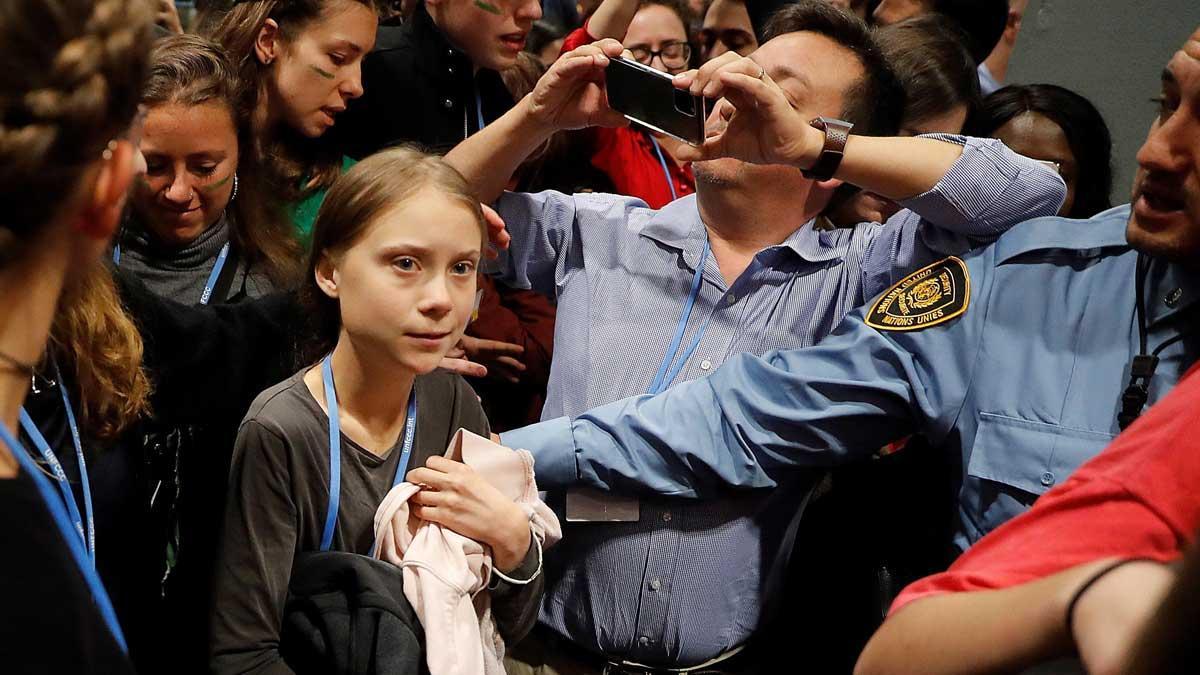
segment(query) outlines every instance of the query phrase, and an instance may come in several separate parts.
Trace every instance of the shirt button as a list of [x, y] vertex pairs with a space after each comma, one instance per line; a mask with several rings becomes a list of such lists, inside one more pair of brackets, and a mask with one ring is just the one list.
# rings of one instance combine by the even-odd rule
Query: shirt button
[[648, 647], [650, 643], [650, 639], [646, 636], [641, 636], [638, 641], [639, 645], [642, 647]]
[[728, 296], [726, 301], [728, 305], [732, 305], [736, 303], [738, 299], [736, 295], [732, 294]]
[[448, 74], [453, 75], [455, 74], [456, 70], [455, 65], [451, 64], [447, 66], [447, 70]]
[[661, 589], [661, 583], [659, 579], [655, 578], [649, 582], [649, 586], [651, 590], [656, 592]]
[[665, 522], [671, 522], [672, 518], [672, 514], [668, 511], [669, 512], [664, 512], [661, 516], [662, 521]]
[[1055, 482], [1055, 477], [1052, 473], [1048, 472], [1044, 472], [1040, 477], [1040, 481], [1042, 485], [1047, 487], [1052, 486]]
[[706, 359], [701, 362], [700, 367], [702, 370], [707, 371], [711, 369], [712, 365], [711, 361]]
[[1183, 294], [1183, 290], [1180, 288], [1176, 288], [1169, 292], [1163, 300], [1168, 308], [1173, 308], [1177, 306], [1182, 298]]
[[453, 100], [449, 98], [445, 98], [442, 103], [444, 107], [449, 110], [454, 106]]

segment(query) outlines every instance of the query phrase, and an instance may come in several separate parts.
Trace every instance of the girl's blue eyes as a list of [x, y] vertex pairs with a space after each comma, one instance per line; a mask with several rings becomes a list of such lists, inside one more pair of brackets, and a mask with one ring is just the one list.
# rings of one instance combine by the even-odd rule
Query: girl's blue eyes
[[[417, 268], [417, 263], [413, 258], [405, 257], [397, 258], [392, 261], [393, 266], [403, 271], [411, 271]], [[451, 268], [452, 272], [456, 274], [472, 274], [476, 266], [471, 262], [457, 262]]]

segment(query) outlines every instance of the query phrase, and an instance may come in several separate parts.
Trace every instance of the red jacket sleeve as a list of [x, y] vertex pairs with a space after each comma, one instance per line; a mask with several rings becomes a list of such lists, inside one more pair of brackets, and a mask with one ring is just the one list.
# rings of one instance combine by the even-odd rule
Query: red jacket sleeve
[[581, 46], [597, 41], [599, 39], [589, 34], [586, 23], [581, 27], [576, 29], [567, 35], [560, 50], [560, 55], [564, 54]]

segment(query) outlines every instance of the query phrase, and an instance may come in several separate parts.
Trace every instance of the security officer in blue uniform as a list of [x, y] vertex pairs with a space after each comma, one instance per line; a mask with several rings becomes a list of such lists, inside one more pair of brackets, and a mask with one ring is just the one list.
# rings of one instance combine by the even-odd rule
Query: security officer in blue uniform
[[[772, 475], [790, 466], [827, 466], [870, 455], [884, 445], [915, 433], [961, 462], [957, 546], [964, 548], [1018, 513], [1104, 447], [1124, 427], [1169, 390], [1200, 355], [1200, 34], [1197, 30], [1164, 70], [1162, 107], [1139, 154], [1133, 205], [1114, 208], [1085, 221], [1043, 217], [1017, 226], [993, 244], [960, 258], [946, 258], [910, 275], [869, 305], [849, 315], [829, 338], [810, 348], [733, 358], [707, 378], [681, 384], [657, 396], [641, 396], [600, 407], [573, 420], [564, 417], [503, 435], [504, 444], [533, 451], [539, 486], [550, 490], [581, 484], [614, 491], [702, 497], [725, 485], [755, 488], [774, 487]], [[757, 125], [785, 138], [788, 132], [763, 87], [751, 83]], [[737, 151], [765, 161], [756, 147], [744, 142]]]

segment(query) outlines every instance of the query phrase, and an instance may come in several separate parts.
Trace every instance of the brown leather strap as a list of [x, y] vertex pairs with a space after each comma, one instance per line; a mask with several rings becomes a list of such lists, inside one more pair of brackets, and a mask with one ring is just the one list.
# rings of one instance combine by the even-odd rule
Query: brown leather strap
[[819, 117], [810, 122], [813, 127], [824, 132], [825, 140], [820, 156], [810, 169], [802, 170], [803, 177], [816, 181], [828, 180], [834, 176], [842, 160], [846, 144], [853, 124], [838, 119], [823, 117]]

